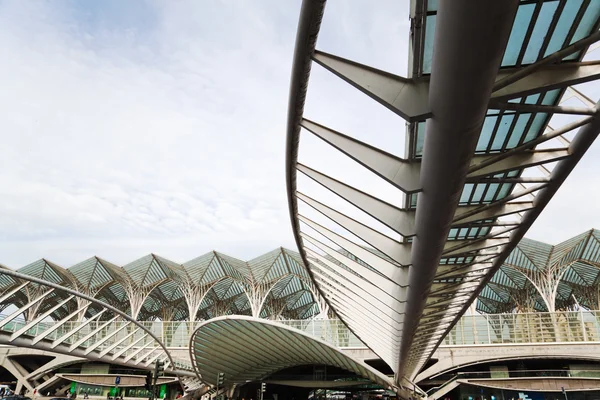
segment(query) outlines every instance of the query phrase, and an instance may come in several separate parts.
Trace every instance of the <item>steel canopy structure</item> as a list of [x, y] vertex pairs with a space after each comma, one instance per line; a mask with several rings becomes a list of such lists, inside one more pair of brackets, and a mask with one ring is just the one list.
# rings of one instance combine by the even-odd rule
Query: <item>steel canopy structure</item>
[[[120, 267], [95, 256], [66, 269], [45, 259], [39, 260], [16, 271], [0, 265], [0, 344], [26, 347], [134, 368], [151, 369], [156, 360], [164, 361], [167, 371], [176, 375], [186, 392], [205, 391], [209, 388], [194, 372], [188, 358], [173, 358], [166, 346], [177, 329], [192, 333], [199, 321], [230, 314], [246, 314], [255, 318], [286, 319], [309, 319], [318, 315], [327, 316], [327, 308], [316, 292], [298, 254], [282, 247], [247, 262], [213, 251], [183, 264], [179, 264], [152, 254]], [[168, 329], [157, 335], [152, 321], [166, 322], [158, 326]]]
[[[290, 215], [298, 246], [313, 280], [338, 316], [395, 371], [398, 385], [404, 378], [413, 379], [443, 338], [500, 267], [600, 132], [597, 105], [585, 95], [585, 84], [600, 77], [600, 62], [583, 58], [589, 46], [599, 40], [600, 3], [585, 1], [540, 0], [524, 1], [411, 1], [410, 74], [407, 78], [315, 50], [326, 1], [305, 1], [302, 6], [295, 49], [288, 114], [286, 167]], [[304, 106], [313, 62], [320, 65], [408, 122], [405, 157], [393, 155], [393, 149], [379, 148], [304, 117]], [[378, 193], [361, 184], [346, 184], [347, 176], [334, 176], [298, 161], [301, 137], [308, 134], [317, 137], [391, 187], [403, 205], [390, 204]], [[297, 170], [336, 196], [316, 198], [298, 187]], [[323, 223], [309, 217], [305, 209], [320, 216]]]
[[194, 333], [190, 341], [190, 356], [197, 374], [206, 382], [215, 386], [218, 373], [223, 373], [225, 386], [237, 385], [263, 378], [279, 370], [295, 366], [317, 364], [335, 366], [349, 371], [389, 389], [393, 389], [393, 383], [389, 378], [373, 368], [345, 354], [339, 349], [321, 340], [315, 338], [301, 331], [269, 321], [243, 316], [223, 316], [204, 322]]
[[[93, 257], [66, 269], [48, 260], [41, 259], [17, 270], [17, 272], [71, 289], [122, 310], [134, 319], [147, 321], [158, 319], [165, 321], [205, 320], [217, 316], [231, 314], [253, 315], [258, 317], [276, 319], [307, 319], [322, 312], [327, 315], [327, 306], [319, 298], [298, 254], [290, 250], [279, 248], [247, 262], [214, 251], [182, 264], [174, 262], [153, 254], [141, 258], [121, 267], [98, 257]], [[30, 305], [23, 310], [23, 317], [29, 321], [50, 310], [49, 318], [60, 320], [76, 311], [78, 320], [90, 318], [98, 314], [103, 308], [80, 297], [70, 298], [58, 292], [48, 293], [45, 286], [23, 285], [26, 281], [2, 273], [7, 267], [0, 266], [0, 310], [13, 306], [19, 308]]]
[[526, 238], [521, 240], [479, 295], [476, 308], [483, 313], [520, 312], [530, 312], [541, 311], [546, 312], [565, 311], [581, 307], [592, 311], [600, 308], [600, 231], [592, 229], [554, 246]]

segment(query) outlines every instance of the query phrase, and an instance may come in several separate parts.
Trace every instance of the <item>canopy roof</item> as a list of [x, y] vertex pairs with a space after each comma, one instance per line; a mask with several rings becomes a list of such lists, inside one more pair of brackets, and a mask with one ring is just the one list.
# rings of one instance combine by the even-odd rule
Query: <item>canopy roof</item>
[[[141, 320], [151, 320], [157, 318], [168, 320], [208, 319], [217, 315], [236, 314], [259, 315], [264, 318], [278, 318], [299, 319], [310, 318], [320, 311], [312, 284], [297, 252], [280, 248], [246, 262], [215, 251], [181, 264], [150, 254], [121, 267], [98, 257], [92, 257], [68, 268], [64, 268], [47, 260], [42, 259], [20, 268], [18, 272], [63, 285], [90, 295], [128, 312]], [[28, 285], [28, 292], [19, 291], [2, 303], [3, 309], [10, 304], [19, 305], [36, 297]], [[95, 305], [78, 304], [74, 301], [54, 312], [53, 317], [65, 316], [74, 307], [86, 306], [87, 316], [97, 313]], [[21, 282], [5, 277], [0, 282], [0, 294], [17, 286]], [[45, 309], [55, 305], [51, 302], [44, 302]]]
[[[318, 50], [317, 39], [325, 11], [324, 2], [304, 1], [298, 29], [288, 113], [287, 183], [290, 214], [299, 249], [319, 290], [340, 318], [401, 377], [414, 378], [450, 329], [495, 273], [568, 176], [600, 131], [597, 104], [584, 93], [598, 93], [590, 88], [600, 76], [600, 62], [588, 48], [599, 40], [600, 1], [533, 0], [488, 2], [412, 0], [410, 11], [409, 69], [407, 78]], [[321, 67], [332, 73], [331, 80], [341, 79], [405, 121], [407, 127], [404, 155], [398, 149], [396, 126], [376, 123], [355, 124], [348, 121], [372, 121], [368, 106], [353, 107], [353, 120], [332, 106], [332, 113], [311, 111], [311, 115], [304, 115], [305, 101], [311, 104], [311, 92], [321, 99], [331, 90], [331, 101], [347, 102], [321, 76], [312, 83], [311, 69]], [[587, 282], [595, 277], [574, 267]], [[312, 92], [311, 86], [321, 83], [321, 91]], [[321, 147], [305, 145], [311, 141], [321, 143]], [[384, 138], [387, 128], [396, 134]], [[333, 160], [329, 164], [317, 162], [323, 159]]]
[[552, 245], [525, 238], [521, 240], [479, 296], [477, 306], [478, 311], [488, 313], [497, 313], [515, 311], [548, 311], [565, 310], [577, 305], [593, 310], [600, 309], [600, 230], [593, 229], [556, 245]]
[[273, 322], [242, 316], [226, 316], [210, 320], [198, 327], [191, 338], [190, 356], [197, 374], [204, 381], [212, 385], [216, 385], [217, 374], [224, 373], [224, 386], [244, 383], [251, 380], [260, 380], [279, 370], [295, 366], [315, 364], [336, 366], [354, 373], [360, 377], [364, 378], [390, 389], [393, 385], [389, 378], [370, 366], [352, 358], [334, 346], [293, 328]]

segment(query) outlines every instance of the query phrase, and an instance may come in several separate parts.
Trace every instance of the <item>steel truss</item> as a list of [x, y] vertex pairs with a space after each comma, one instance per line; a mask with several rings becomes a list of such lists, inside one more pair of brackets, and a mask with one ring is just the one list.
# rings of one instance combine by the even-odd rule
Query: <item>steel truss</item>
[[[0, 320], [0, 344], [31, 348], [140, 369], [152, 370], [156, 360], [164, 362], [166, 371], [177, 376], [183, 388], [189, 391], [201, 388], [201, 383], [186, 360], [173, 359], [168, 350], [152, 331], [130, 316], [112, 306], [90, 296], [65, 287], [8, 269], [0, 269], [0, 275], [4, 278], [9, 277], [21, 283], [0, 296], [0, 304], [25, 289], [34, 290], [40, 294]], [[48, 326], [44, 321], [58, 309], [68, 304], [81, 304], [77, 299], [82, 300], [86, 308], [91, 304], [98, 311], [91, 317], [81, 321], [77, 317], [85, 310], [75, 307], [67, 316]], [[22, 316], [30, 309], [43, 302], [50, 302], [54, 305], [30, 320], [23, 320]]]
[[217, 384], [216, 378], [219, 373], [224, 373], [224, 387], [233, 387], [251, 381], [263, 380], [278, 370], [299, 365], [314, 364], [338, 366], [389, 390], [393, 390], [404, 396], [410, 392], [405, 389], [399, 388], [386, 376], [372, 367], [351, 357], [332, 345], [296, 329], [274, 322], [247, 316], [222, 316], [203, 322], [194, 333], [190, 341], [190, 357], [197, 373], [213, 386]]
[[[573, 27], [563, 47], [547, 54], [540, 50], [538, 60], [525, 65], [522, 51], [515, 66], [500, 69], [520, 2], [515, 0], [500, 2], [474, 2], [463, 0], [440, 2], [436, 14], [431, 71], [423, 70], [423, 25], [427, 4], [423, 1], [412, 1], [412, 78], [405, 78], [314, 49], [315, 48], [326, 1], [303, 1], [293, 63], [288, 114], [286, 174], [290, 216], [298, 247], [315, 283], [336, 314], [396, 372], [396, 380], [413, 379], [449, 331], [513, 250], [600, 132], [598, 105], [572, 86], [597, 80], [600, 76], [600, 61], [582, 61], [586, 48], [600, 39], [596, 21], [589, 35], [571, 43], [572, 34], [585, 13], [585, 6], [574, 18]], [[406, 120], [408, 124], [407, 154], [404, 159], [304, 117], [303, 110], [313, 61]], [[388, 203], [376, 194], [346, 183], [298, 161], [300, 137], [308, 133], [314, 135], [393, 186], [405, 199], [403, 208]], [[481, 133], [490, 118], [501, 119], [505, 115], [514, 115], [509, 133], [515, 130], [519, 115], [529, 115], [528, 129], [532, 130], [532, 119], [542, 116], [539, 132], [529, 138], [524, 135], [509, 147], [510, 137], [500, 137], [498, 122], [491, 135], [502, 139], [497, 150], [490, 144], [480, 150]], [[401, 237], [400, 241], [338, 210], [337, 203], [311, 197], [297, 188], [298, 171], [355, 207], [357, 211], [375, 219]], [[547, 126], [551, 116], [557, 114], [582, 115], [580, 119], [561, 126]], [[327, 227], [300, 213], [299, 202], [328, 219]], [[422, 150], [417, 147], [419, 124], [425, 124]], [[507, 189], [483, 199], [491, 187]], [[574, 97], [582, 106], [564, 104]], [[549, 32], [543, 48], [548, 48]], [[351, 235], [340, 234], [340, 228]]]

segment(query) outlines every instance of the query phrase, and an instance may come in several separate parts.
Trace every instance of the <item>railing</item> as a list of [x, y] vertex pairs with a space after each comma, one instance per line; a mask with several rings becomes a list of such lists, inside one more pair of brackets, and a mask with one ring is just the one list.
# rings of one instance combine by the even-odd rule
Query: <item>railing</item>
[[[563, 378], [589, 378], [600, 379], [600, 369], [593, 370], [564, 369], [562, 370], [516, 370], [494, 371], [473, 371], [439, 375], [434, 379], [437, 381], [444, 381], [443, 385], [433, 387], [426, 392], [429, 398], [436, 399], [444, 395], [448, 391], [443, 391], [447, 386], [458, 380], [465, 379], [519, 379]], [[516, 385], [513, 380], [512, 385]]]
[[525, 378], [565, 377], [566, 378], [600, 378], [600, 369], [596, 370], [582, 370], [574, 369], [572, 370], [566, 369], [560, 370], [518, 370], [496, 371], [463, 372], [456, 373], [456, 379], [492, 379]]
[[577, 342], [600, 342], [600, 311], [582, 311], [569, 312], [496, 314], [469, 315], [463, 316], [444, 339], [441, 346], [491, 344], [548, 343]]
[[[335, 319], [313, 320], [282, 320], [277, 322], [302, 331], [312, 336], [323, 340], [337, 347], [360, 347], [364, 349], [365, 345], [340, 321]], [[190, 336], [202, 321], [141, 321], [140, 323], [158, 337], [168, 348], [188, 348]], [[96, 342], [100, 338], [116, 331], [121, 330], [97, 349], [101, 350], [106, 348], [133, 333], [135, 326], [123, 327], [128, 321], [115, 321], [102, 328], [99, 335], [94, 336], [92, 340]], [[104, 324], [104, 321], [92, 321], [64, 341], [63, 343], [69, 345], [76, 343]], [[79, 321], [72, 321], [64, 323], [45, 338], [48, 340], [56, 340], [84, 323]], [[57, 322], [50, 321], [39, 323], [24, 334], [34, 337], [53, 327]], [[0, 332], [11, 333], [16, 332], [25, 325], [25, 321], [16, 319], [3, 326]], [[141, 337], [145, 334], [141, 330], [127, 338], [127, 342], [132, 343], [139, 339], [137, 346], [142, 346], [153, 339]], [[79, 345], [84, 348], [89, 345], [87, 340]], [[6, 315], [0, 315], [0, 320], [4, 319]]]
[[[500, 344], [578, 342], [600, 342], [600, 311], [576, 311], [571, 312], [471, 315], [463, 316], [442, 342], [442, 346]], [[316, 319], [314, 320], [282, 320], [277, 322], [302, 331], [312, 336], [323, 340], [339, 348], [366, 347], [339, 319]], [[169, 348], [188, 348], [190, 336], [201, 322], [179, 321], [142, 321], [141, 324], [155, 335]], [[100, 337], [121, 330], [100, 346], [98, 350], [104, 349], [131, 334], [125, 343], [132, 343], [139, 339], [135, 346], [142, 346], [153, 341], [150, 337], [143, 338], [144, 332], [140, 330], [133, 334], [134, 326], [123, 327], [127, 321], [115, 321], [102, 328], [100, 335], [94, 335], [92, 340], [97, 342]], [[104, 321], [92, 321], [62, 342], [68, 345], [76, 343], [105, 323]], [[57, 340], [84, 323], [73, 321], [64, 323], [47, 336], [46, 340]], [[53, 327], [56, 323], [52, 321], [38, 323], [23, 335], [34, 337]], [[12, 333], [25, 326], [25, 321], [16, 319], [3, 326], [1, 332]], [[84, 348], [92, 343], [85, 341], [79, 345]], [[0, 320], [4, 319], [5, 315], [0, 315]]]

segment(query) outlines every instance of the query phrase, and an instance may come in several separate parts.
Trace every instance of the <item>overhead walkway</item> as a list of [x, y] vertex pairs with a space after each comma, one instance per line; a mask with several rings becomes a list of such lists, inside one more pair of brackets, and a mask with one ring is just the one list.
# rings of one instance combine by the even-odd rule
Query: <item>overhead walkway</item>
[[[179, 378], [184, 388], [191, 390], [199, 388], [202, 384], [187, 361], [174, 359], [165, 345], [154, 333], [134, 318], [110, 305], [90, 296], [48, 281], [7, 269], [0, 269], [0, 275], [3, 280], [11, 279], [20, 283], [1, 295], [0, 301], [6, 308], [8, 299], [17, 298], [16, 294], [25, 291], [34, 291], [38, 294], [31, 300], [23, 302], [10, 313], [2, 315], [0, 322], [0, 344], [44, 350], [56, 353], [140, 369], [153, 370], [155, 361], [163, 361], [166, 370]], [[74, 299], [85, 301], [87, 306], [93, 307], [97, 312], [89, 318], [78, 323], [71, 322], [82, 310], [75, 306], [64, 318], [51, 324], [46, 324], [45, 319], [58, 309], [68, 304], [72, 304]], [[26, 320], [18, 320], [29, 310], [43, 302], [52, 305], [32, 319]]]
[[[298, 247], [318, 289], [338, 315], [362, 341], [372, 349], [395, 371], [397, 384], [416, 375], [538, 217], [600, 132], [597, 104], [585, 95], [585, 85], [600, 77], [600, 64], [593, 57], [584, 59], [588, 47], [599, 40], [598, 23], [600, 3], [564, 1], [411, 1], [411, 23], [409, 76], [403, 77], [317, 50], [317, 40], [325, 11], [325, 1], [303, 1], [293, 63], [287, 126], [287, 184], [290, 216]], [[310, 72], [312, 68], [322, 67], [397, 115], [407, 123], [405, 156], [396, 156], [394, 147], [379, 148], [304, 115], [305, 101], [311, 90]], [[306, 134], [315, 136], [345, 157], [396, 193], [394, 205], [370, 185], [368, 179], [350, 185], [348, 175], [330, 173], [299, 162]], [[312, 194], [299, 186], [298, 173], [327, 190]], [[322, 222], [310, 217], [314, 213]]]
[[[367, 350], [340, 320], [292, 320], [271, 322], [254, 317], [239, 317], [213, 318], [208, 322], [192, 321], [139, 321], [110, 305], [90, 296], [51, 282], [8, 269], [0, 269], [0, 277], [4, 282], [11, 280], [16, 283], [0, 295], [5, 312], [0, 315], [0, 344], [66, 355], [63, 363], [72, 363], [82, 359], [125, 366], [130, 368], [152, 370], [156, 361], [164, 361], [166, 372], [176, 377], [187, 392], [205, 393], [214, 384], [212, 375], [205, 370], [217, 366], [228, 373], [227, 379], [230, 384], [246, 382], [229, 370], [239, 363], [226, 357], [245, 353], [240, 350], [251, 344], [256, 349], [259, 343], [269, 348], [261, 352], [268, 355], [274, 346], [278, 346], [277, 358], [270, 366], [273, 372], [279, 369], [304, 363], [327, 364], [340, 367], [387, 388], [393, 385], [389, 378], [361, 361], [342, 351], [340, 347], [345, 346], [352, 354], [352, 349]], [[214, 338], [211, 334], [223, 323], [235, 322], [238, 329], [237, 334], [249, 343], [238, 344], [238, 352], [231, 353], [237, 342], [220, 344], [211, 342], [233, 337], [237, 330], [218, 333]], [[85, 308], [96, 311], [84, 319], [76, 318], [81, 312], [80, 303], [85, 301]], [[34, 318], [25, 319], [29, 310], [43, 302], [47, 305], [37, 312]], [[48, 378], [39, 387], [44, 388], [55, 383], [59, 379], [54, 375], [42, 374]], [[59, 320], [50, 320], [56, 310], [63, 308], [68, 312]], [[19, 377], [21, 384], [30, 389], [35, 389], [24, 375]], [[38, 294], [25, 301], [19, 294], [34, 291]], [[252, 368], [258, 379], [264, 376], [264, 368]], [[199, 344], [204, 340], [210, 340], [207, 348]], [[248, 359], [243, 365], [254, 365]], [[287, 354], [286, 362], [282, 362], [283, 354]], [[255, 329], [253, 336], [247, 333]]]
[[508, 313], [501, 314], [467, 315], [462, 317], [443, 340], [432, 357], [437, 361], [419, 373], [415, 379], [420, 382], [445, 372], [466, 366], [504, 360], [533, 359], [537, 360], [554, 359], [586, 360], [596, 362], [600, 361], [600, 311], [579, 310], [570, 312]]
[[357, 376], [380, 385], [386, 389], [393, 389], [393, 383], [389, 378], [372, 367], [345, 354], [339, 349], [324, 341], [312, 337], [305, 333], [278, 323], [245, 316], [223, 316], [202, 323], [194, 333], [190, 343], [190, 355], [197, 373], [209, 384], [215, 385], [218, 373], [224, 373], [224, 383], [226, 387], [260, 379], [282, 369], [302, 365], [330, 365], [352, 372]]
[[[0, 344], [41, 350], [41, 354], [60, 353], [71, 357], [56, 360], [30, 375], [31, 379], [47, 376], [55, 381], [45, 380], [39, 387], [47, 387], [57, 380], [50, 372], [61, 365], [87, 359], [139, 369], [152, 369], [154, 360], [166, 362], [168, 372], [176, 376], [188, 392], [209, 390], [215, 375], [213, 369], [226, 370], [230, 385], [265, 377], [272, 371], [305, 363], [324, 364], [338, 366], [384, 387], [402, 392], [402, 388], [355, 356], [366, 348], [340, 320], [285, 320], [273, 322], [245, 316], [223, 317], [204, 322], [174, 321], [137, 321], [109, 305], [66, 288], [9, 270], [3, 270], [0, 275], [23, 280], [14, 290], [41, 290], [40, 302], [48, 296], [58, 296], [68, 303], [76, 297], [92, 302], [99, 315], [80, 321], [69, 320], [78, 310], [74, 309], [62, 320], [49, 322], [43, 313], [31, 321], [20, 318], [34, 301], [0, 315]], [[582, 359], [597, 359], [600, 352], [600, 312], [579, 310], [575, 312], [531, 313], [463, 316], [450, 332], [434, 355], [440, 361], [418, 375], [417, 381], [459, 366], [495, 359], [556, 357]], [[246, 348], [253, 349], [268, 346], [258, 352], [233, 351]], [[30, 386], [26, 375], [21, 380]], [[14, 293], [7, 292], [2, 295], [8, 298]], [[53, 313], [50, 307], [44, 313]], [[482, 358], [482, 348], [487, 356]], [[54, 302], [58, 308], [62, 302]]]

